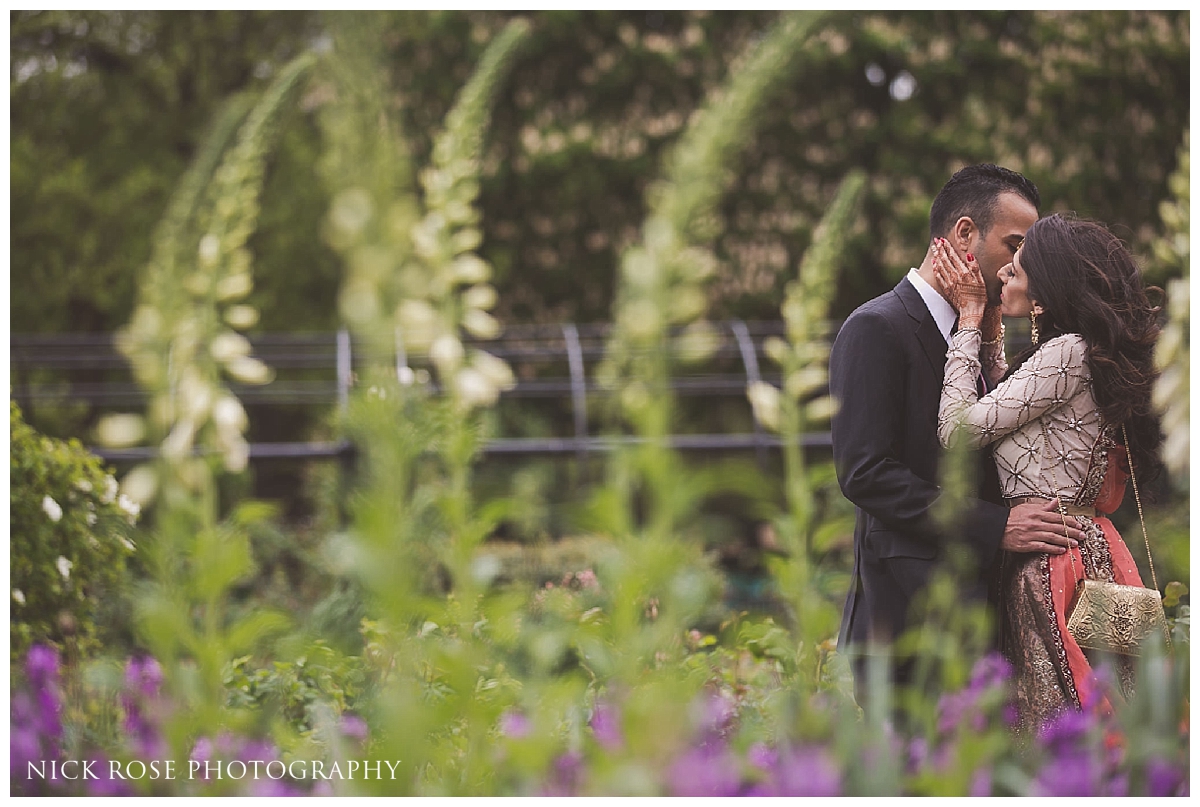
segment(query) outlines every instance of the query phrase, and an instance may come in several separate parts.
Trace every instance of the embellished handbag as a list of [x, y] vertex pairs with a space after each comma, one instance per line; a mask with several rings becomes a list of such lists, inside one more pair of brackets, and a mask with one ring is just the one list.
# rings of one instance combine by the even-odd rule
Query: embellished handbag
[[1067, 621], [1067, 629], [1081, 648], [1134, 656], [1139, 655], [1142, 642], [1153, 634], [1160, 634], [1169, 647], [1169, 639], [1165, 615], [1159, 590], [1085, 579], [1079, 581]]
[[[1153, 582], [1154, 589], [1083, 578], [1078, 583], [1067, 616], [1067, 630], [1081, 648], [1134, 656], [1140, 655], [1143, 642], [1153, 635], [1161, 635], [1165, 647], [1171, 648], [1170, 636], [1154, 569], [1137, 485], [1130, 459], [1130, 477], [1136, 501]], [[1067, 511], [1060, 498], [1059, 509], [1065, 532]], [[1127, 453], [1130, 457], [1128, 437], [1123, 425], [1122, 430]], [[1068, 553], [1073, 573], [1075, 569], [1073, 555]], [[1043, 433], [1047, 445], [1044, 420]]]

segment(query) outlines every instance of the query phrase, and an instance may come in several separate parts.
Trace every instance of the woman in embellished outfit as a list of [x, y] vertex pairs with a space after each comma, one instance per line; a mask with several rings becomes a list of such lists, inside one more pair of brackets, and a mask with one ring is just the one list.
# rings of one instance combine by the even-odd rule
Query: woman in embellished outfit
[[[1077, 582], [1083, 578], [1142, 586], [1137, 567], [1108, 516], [1121, 504], [1132, 463], [1136, 483], [1143, 486], [1159, 472], [1160, 425], [1151, 405], [1158, 308], [1151, 305], [1135, 261], [1120, 240], [1100, 224], [1055, 214], [1033, 224], [1010, 264], [998, 272], [1003, 285], [1000, 309], [987, 310], [984, 282], [969, 255], [966, 263], [945, 243], [935, 245], [936, 270], [945, 295], [960, 315], [948, 352], [938, 425], [943, 446], [964, 438], [973, 446], [992, 446], [1003, 493], [1010, 506], [1026, 501], [1059, 499], [1086, 534], [1076, 548], [1047, 547], [1047, 553], [1006, 554], [1002, 561], [1000, 617], [1001, 648], [1014, 667], [1020, 727], [1030, 730], [1065, 708], [1088, 706], [1098, 696], [1089, 659], [1065, 628]], [[1003, 354], [1003, 328], [999, 316], [1030, 318], [1033, 345], [1008, 367]], [[1117, 675], [1124, 695], [1131, 691], [1133, 666], [1130, 657], [1117, 656]], [[995, 388], [981, 397], [976, 388], [981, 369]]]

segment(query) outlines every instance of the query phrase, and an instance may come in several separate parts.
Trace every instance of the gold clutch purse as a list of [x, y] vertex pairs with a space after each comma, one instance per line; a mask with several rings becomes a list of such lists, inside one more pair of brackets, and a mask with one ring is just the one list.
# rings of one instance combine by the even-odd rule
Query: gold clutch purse
[[[1078, 582], [1073, 601], [1068, 610], [1067, 629], [1080, 648], [1134, 656], [1140, 655], [1142, 642], [1154, 634], [1161, 635], [1166, 648], [1171, 649], [1170, 635], [1153, 565], [1138, 489], [1130, 458], [1130, 477], [1136, 501], [1154, 585], [1153, 589], [1097, 580], [1083, 579]], [[1060, 500], [1059, 510], [1066, 533], [1066, 512]], [[1128, 458], [1130, 454], [1127, 434], [1123, 425], [1122, 430]], [[1050, 445], [1042, 422], [1045, 445]], [[1073, 570], [1074, 564], [1073, 555], [1069, 555]]]
[[1169, 646], [1168, 628], [1159, 591], [1146, 588], [1086, 579], [1079, 581], [1067, 621], [1067, 629], [1081, 648], [1134, 656], [1139, 655], [1142, 642], [1155, 633], [1161, 636], [1165, 646]]

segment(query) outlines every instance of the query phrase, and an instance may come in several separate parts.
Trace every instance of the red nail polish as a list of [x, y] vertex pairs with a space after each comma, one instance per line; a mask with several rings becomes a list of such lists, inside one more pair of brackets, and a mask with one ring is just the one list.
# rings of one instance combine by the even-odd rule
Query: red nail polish
[[972, 254], [968, 252], [967, 254], [966, 252], [966, 260], [969, 262], [973, 262], [974, 258]]

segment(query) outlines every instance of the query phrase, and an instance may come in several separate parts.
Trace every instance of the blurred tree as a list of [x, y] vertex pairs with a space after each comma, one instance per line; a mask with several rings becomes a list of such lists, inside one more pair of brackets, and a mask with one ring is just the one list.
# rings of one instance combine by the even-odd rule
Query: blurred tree
[[[1042, 189], [1045, 210], [1070, 209], [1113, 225], [1142, 253], [1150, 250], [1189, 111], [1189, 14], [1185, 11], [1049, 12], [1037, 11], [845, 12], [828, 17], [732, 171], [711, 232], [718, 271], [708, 290], [710, 318], [777, 319], [784, 288], [846, 172], [861, 168], [869, 178], [861, 212], [848, 234], [831, 315], [838, 317], [891, 285], [923, 253], [930, 200], [953, 171], [968, 162], [995, 161], [1027, 173]], [[14, 332], [111, 331], [128, 320], [133, 304], [134, 272], [146, 262], [153, 226], [220, 101], [239, 89], [261, 86], [290, 56], [323, 37], [326, 18], [302, 12], [53, 12], [11, 13], [12, 328]], [[737, 55], [776, 20], [777, 12], [558, 11], [533, 13], [531, 39], [499, 92], [484, 146], [479, 203], [484, 239], [478, 253], [496, 269], [497, 315], [503, 323], [610, 320], [617, 258], [634, 241], [645, 214], [646, 185], [704, 97], [727, 76]], [[316, 114], [334, 99], [318, 82], [288, 118], [268, 167], [259, 229], [248, 245], [255, 257], [255, 289], [248, 302], [263, 312], [257, 330], [330, 330], [336, 325], [337, 261], [319, 235], [329, 193], [314, 171], [323, 147]], [[427, 164], [433, 135], [487, 44], [513, 14], [505, 12], [373, 12], [389, 73], [383, 83], [418, 164]], [[292, 407], [280, 418], [253, 418], [251, 439], [280, 439], [317, 415]]]
[[[1148, 248], [1189, 109], [1188, 12], [1021, 12], [857, 12], [834, 15], [729, 183], [717, 245], [723, 272], [712, 292], [717, 312], [772, 319], [785, 279], [847, 169], [868, 170], [871, 193], [834, 313], [842, 313], [898, 276], [922, 248], [928, 203], [952, 170], [970, 161], [994, 160], [1028, 173], [1042, 188], [1046, 209], [1069, 208], [1127, 229], [1136, 248]], [[221, 99], [264, 78], [320, 32], [320, 19], [303, 12], [14, 12], [11, 17], [13, 250], [21, 269], [14, 284], [14, 331], [113, 330], [131, 310], [133, 270], [144, 263], [153, 222]], [[564, 12], [536, 14], [534, 39], [499, 98], [483, 171], [484, 256], [497, 267], [501, 317], [510, 321], [608, 320], [615, 260], [644, 216], [644, 192], [666, 144], [672, 143], [702, 98], [727, 72], [742, 43], [761, 34], [776, 16], [771, 12]], [[256, 250], [263, 329], [332, 326], [335, 261], [317, 237], [326, 194], [311, 172], [321, 144], [311, 115], [295, 115], [272, 164]], [[378, 29], [393, 67], [388, 83], [419, 162], [427, 156], [433, 132], [487, 41], [511, 15], [499, 12], [404, 12], [377, 12]], [[310, 112], [328, 101], [314, 92], [301, 105]]]
[[[12, 253], [15, 259], [12, 310], [13, 332], [112, 331], [128, 320], [133, 308], [136, 274], [149, 257], [151, 235], [169, 197], [221, 103], [239, 89], [261, 85], [285, 62], [305, 48], [314, 31], [309, 14], [285, 12], [190, 11], [186, 12], [14, 11], [10, 15]], [[307, 231], [294, 227], [291, 238], [303, 240]]]

